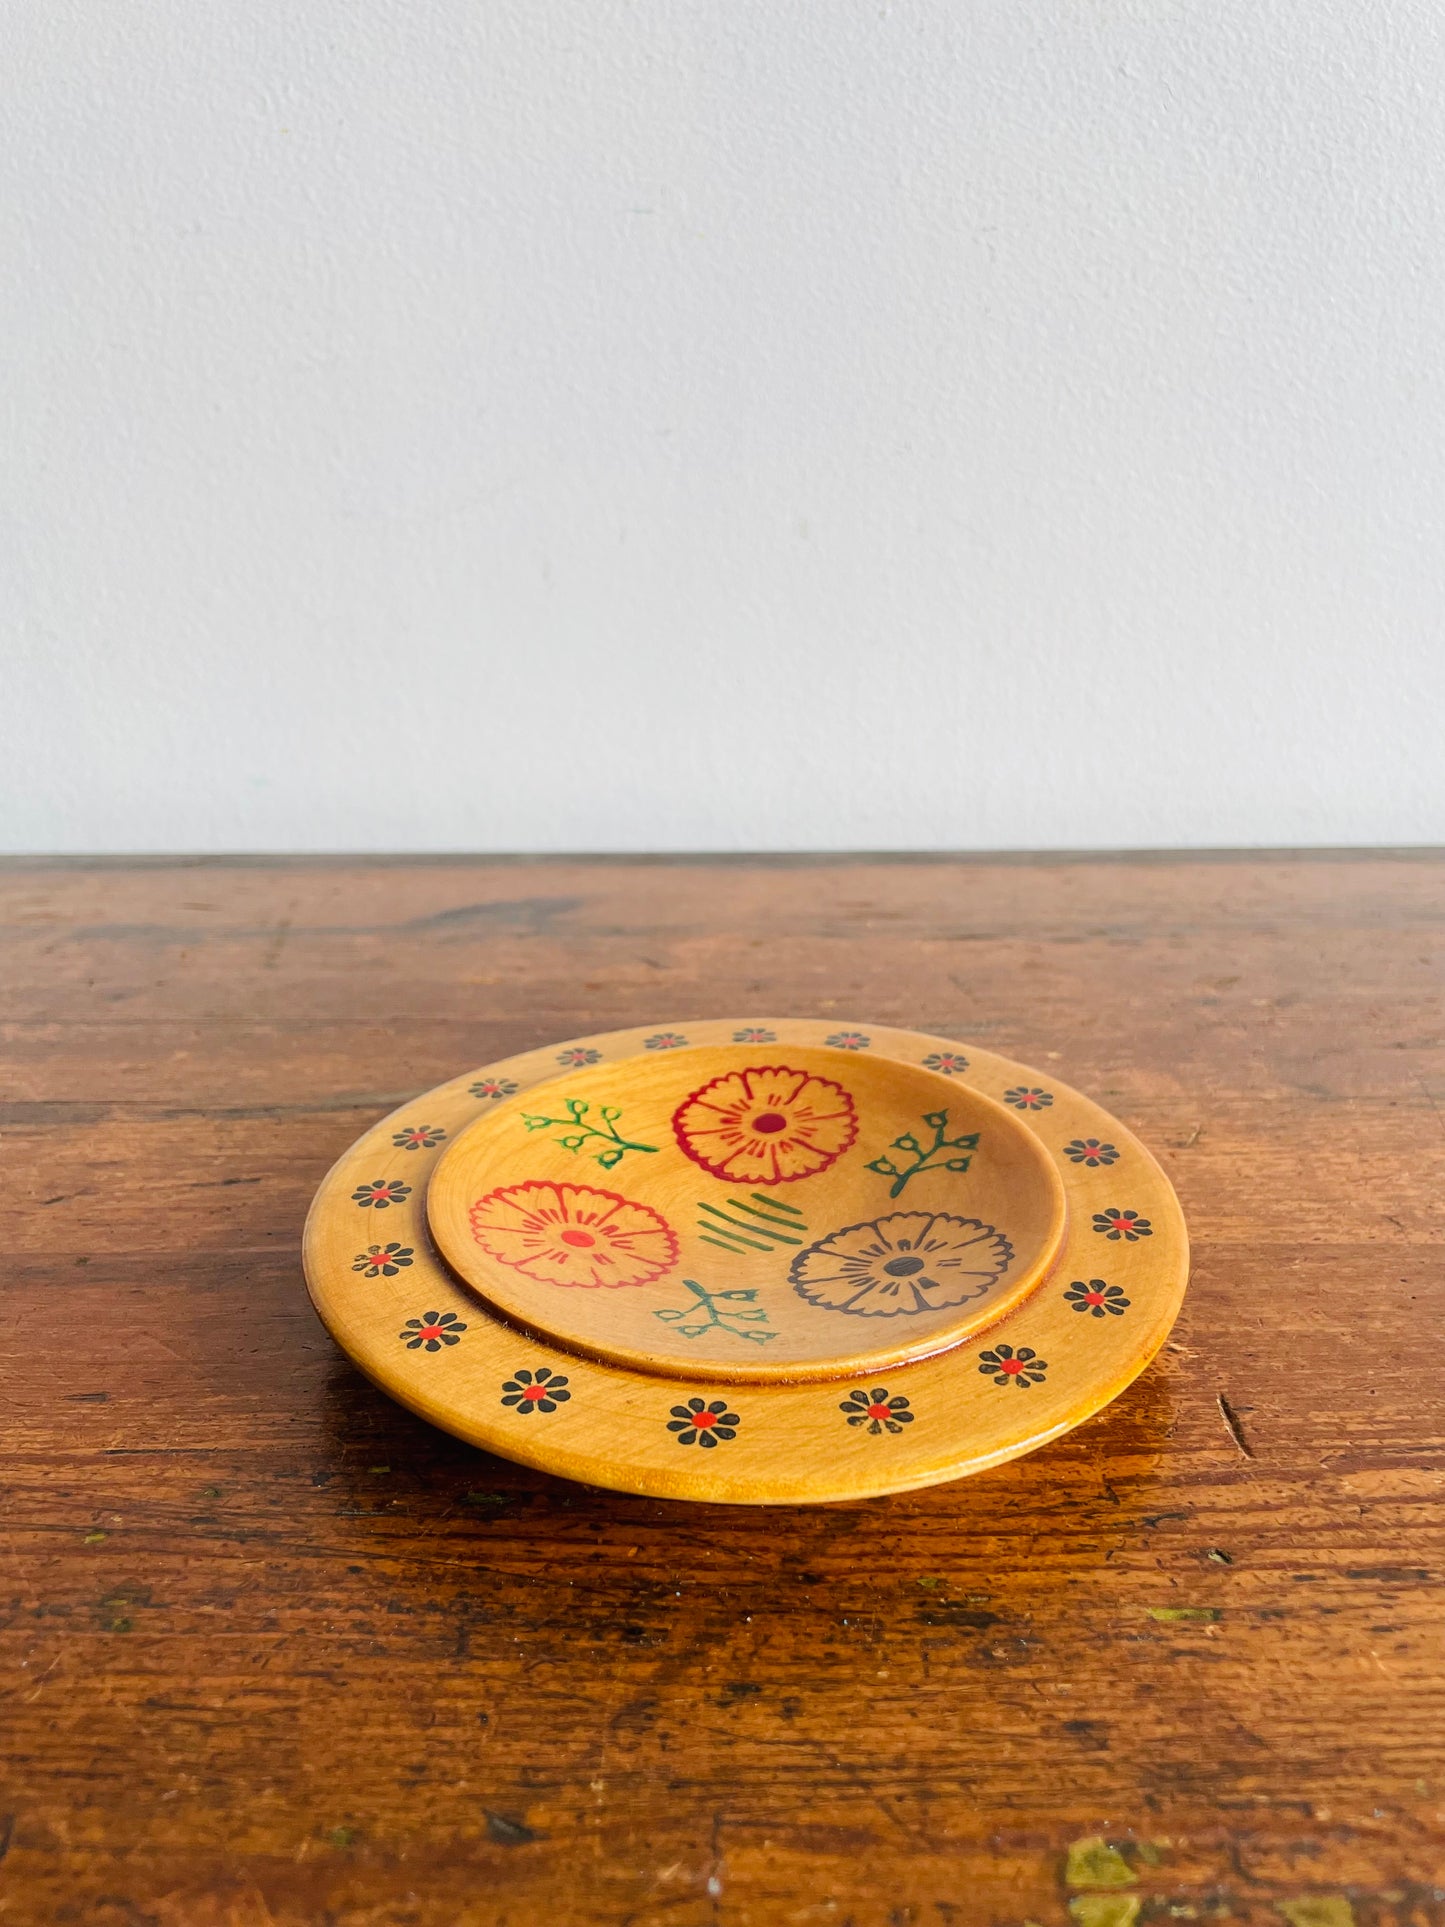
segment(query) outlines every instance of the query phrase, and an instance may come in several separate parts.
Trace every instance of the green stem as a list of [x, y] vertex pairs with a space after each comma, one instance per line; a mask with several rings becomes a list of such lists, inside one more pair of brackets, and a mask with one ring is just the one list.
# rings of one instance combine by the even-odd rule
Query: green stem
[[[970, 1154], [977, 1148], [979, 1133], [971, 1133], [950, 1140], [944, 1134], [949, 1124], [947, 1111], [926, 1115], [923, 1121], [934, 1129], [934, 1142], [926, 1148], [920, 1146], [910, 1132], [895, 1140], [890, 1149], [912, 1153], [913, 1163], [901, 1171], [891, 1159], [879, 1157], [866, 1167], [894, 1179], [889, 1195], [894, 1199], [900, 1196], [912, 1178], [929, 1169], [947, 1168], [956, 1172], [966, 1171], [971, 1161]], [[956, 1155], [940, 1156], [941, 1152]]]

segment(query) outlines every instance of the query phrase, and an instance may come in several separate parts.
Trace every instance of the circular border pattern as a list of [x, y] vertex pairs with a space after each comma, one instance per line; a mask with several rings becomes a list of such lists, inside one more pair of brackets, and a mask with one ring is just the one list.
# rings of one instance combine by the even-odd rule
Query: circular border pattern
[[[784, 1020], [721, 1020], [596, 1034], [498, 1061], [434, 1088], [381, 1120], [343, 1155], [320, 1186], [304, 1227], [303, 1262], [312, 1302], [337, 1343], [378, 1386], [421, 1417], [500, 1456], [585, 1483], [651, 1496], [719, 1503], [813, 1503], [876, 1496], [953, 1480], [1026, 1453], [1080, 1424], [1116, 1397], [1153, 1359], [1176, 1319], [1188, 1279], [1188, 1234], [1169, 1179], [1138, 1140], [1085, 1096], [1017, 1062], [938, 1036], [893, 1028]], [[453, 1277], [430, 1242], [424, 1202], [429, 1172], [447, 1144], [488, 1105], [577, 1066], [668, 1048], [733, 1042], [830, 1045], [939, 1070], [1011, 1106], [1048, 1147], [1064, 1177], [1069, 1226], [1055, 1269], [1023, 1303], [951, 1351], [888, 1369], [864, 1386], [845, 1379], [774, 1385], [666, 1378], [592, 1360], [505, 1323]]]

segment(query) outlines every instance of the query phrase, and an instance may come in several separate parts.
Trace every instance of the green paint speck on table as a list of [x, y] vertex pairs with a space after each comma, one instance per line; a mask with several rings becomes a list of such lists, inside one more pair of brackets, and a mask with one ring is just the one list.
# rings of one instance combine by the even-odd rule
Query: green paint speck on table
[[1278, 1910], [1293, 1927], [1355, 1927], [1355, 1917], [1352, 1905], [1347, 1896], [1327, 1896], [1307, 1897], [1277, 1903]]
[[1077, 1895], [1069, 1901], [1070, 1914], [1080, 1927], [1134, 1927], [1142, 1905], [1140, 1897], [1132, 1894], [1096, 1894]]
[[1098, 1835], [1073, 1842], [1068, 1850], [1065, 1874], [1066, 1884], [1073, 1888], [1118, 1888], [1135, 1884], [1137, 1877], [1121, 1853]]

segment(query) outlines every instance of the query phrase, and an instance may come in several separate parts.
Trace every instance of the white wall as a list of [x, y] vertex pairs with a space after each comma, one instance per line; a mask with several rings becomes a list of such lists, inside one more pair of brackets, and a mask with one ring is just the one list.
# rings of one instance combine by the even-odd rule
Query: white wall
[[1434, 0], [318, 0], [30, 0], [6, 13], [0, 207], [4, 254], [0, 844], [14, 850], [973, 847], [1445, 841], [1445, 115], [1441, 12]]

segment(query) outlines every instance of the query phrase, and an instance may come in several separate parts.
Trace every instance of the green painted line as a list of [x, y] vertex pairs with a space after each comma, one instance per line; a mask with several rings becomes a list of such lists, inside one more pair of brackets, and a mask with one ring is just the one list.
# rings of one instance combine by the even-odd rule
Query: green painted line
[[[739, 1255], [739, 1245], [746, 1245], [750, 1242], [741, 1238], [735, 1242], [726, 1242], [722, 1239], [711, 1235], [704, 1230], [701, 1234], [702, 1241], [708, 1242], [727, 1251], [732, 1255]], [[750, 1245], [752, 1249], [767, 1252], [772, 1248], [762, 1245]]]
[[784, 1231], [773, 1228], [781, 1223], [788, 1223], [788, 1231], [797, 1230], [806, 1230], [804, 1226], [792, 1224], [785, 1220], [773, 1219], [740, 1200], [735, 1208], [749, 1213], [760, 1220], [768, 1227], [767, 1234], [781, 1242], [796, 1245], [802, 1243], [802, 1239], [788, 1235]]
[[787, 1213], [796, 1218], [802, 1219], [801, 1208], [791, 1206], [780, 1200], [769, 1197], [763, 1194], [750, 1194], [755, 1203], [763, 1205], [770, 1205], [777, 1210]]
[[736, 1229], [756, 1232], [761, 1228], [750, 1224], [740, 1224], [725, 1211], [701, 1201], [698, 1208], [702, 1211], [719, 1220], [731, 1229]]
[[[702, 1202], [699, 1208], [717, 1219], [728, 1228], [730, 1235], [739, 1236], [748, 1231], [756, 1236], [764, 1236], [786, 1244], [800, 1244], [801, 1240], [789, 1236], [773, 1228], [770, 1223], [754, 1224], [750, 1222], [741, 1224], [725, 1212]], [[765, 1246], [755, 1246], [756, 1249], [769, 1249]]]

